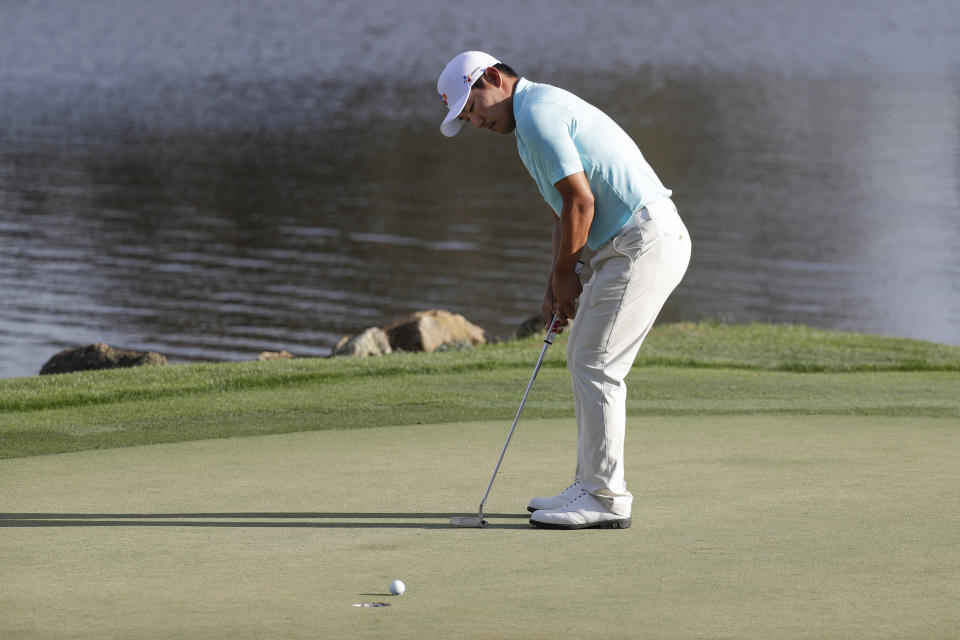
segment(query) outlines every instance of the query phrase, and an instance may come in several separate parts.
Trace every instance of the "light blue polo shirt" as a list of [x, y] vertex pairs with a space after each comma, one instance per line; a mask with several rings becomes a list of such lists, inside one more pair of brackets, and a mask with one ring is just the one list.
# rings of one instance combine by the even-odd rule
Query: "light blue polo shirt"
[[516, 122], [515, 136], [520, 157], [548, 203], [559, 218], [562, 210], [562, 199], [554, 184], [563, 178], [581, 171], [585, 173], [595, 199], [594, 216], [586, 245], [593, 251], [614, 236], [637, 210], [657, 200], [671, 195], [646, 161], [635, 143], [609, 116], [571, 93], [553, 86], [531, 82], [521, 78], [517, 83], [513, 98], [513, 110]]

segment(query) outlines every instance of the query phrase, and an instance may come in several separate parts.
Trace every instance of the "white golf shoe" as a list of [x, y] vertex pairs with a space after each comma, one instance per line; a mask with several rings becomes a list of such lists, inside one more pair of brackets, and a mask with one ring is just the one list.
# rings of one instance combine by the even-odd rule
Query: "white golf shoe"
[[545, 497], [536, 497], [531, 499], [527, 508], [529, 512], [533, 513], [539, 510], [552, 510], [559, 509], [578, 496], [582, 490], [579, 480], [575, 479], [573, 483], [567, 487], [559, 494], [555, 496]]
[[581, 490], [579, 495], [560, 508], [551, 510], [539, 510], [534, 513], [528, 522], [536, 527], [550, 529], [585, 529], [589, 528], [610, 529], [623, 529], [631, 527], [631, 517], [612, 513], [598, 500], [590, 494]]

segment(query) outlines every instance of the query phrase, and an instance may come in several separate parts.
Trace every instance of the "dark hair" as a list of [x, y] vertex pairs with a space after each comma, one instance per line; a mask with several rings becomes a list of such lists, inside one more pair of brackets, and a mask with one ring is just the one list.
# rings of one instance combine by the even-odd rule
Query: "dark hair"
[[[494, 68], [501, 72], [502, 75], [512, 78], [518, 78], [518, 74], [508, 65], [501, 62], [493, 65]], [[472, 86], [477, 86], [486, 81], [482, 73], [477, 79]]]

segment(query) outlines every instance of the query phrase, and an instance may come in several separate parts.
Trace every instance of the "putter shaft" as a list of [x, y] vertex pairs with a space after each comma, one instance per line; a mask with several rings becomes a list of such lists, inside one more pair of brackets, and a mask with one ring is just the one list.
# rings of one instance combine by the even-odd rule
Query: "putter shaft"
[[558, 314], [554, 314], [551, 324], [544, 342], [544, 346], [539, 357], [532, 375], [525, 391], [511, 428], [509, 432], [482, 500], [479, 506], [478, 517], [482, 522], [483, 518], [483, 507], [488, 497], [494, 481], [503, 460], [507, 448], [518, 423], [520, 416], [535, 379], [542, 365], [547, 350], [552, 343], [558, 327], [559, 318]]
[[[522, 411], [536, 377], [541, 367], [547, 350], [552, 343], [559, 327], [560, 314], [554, 313], [539, 357], [532, 375], [524, 393], [519, 407], [512, 425], [502, 449], [494, 470], [478, 509], [477, 519], [461, 517], [452, 517], [450, 523], [456, 526], [475, 527], [487, 526], [487, 522], [483, 517], [483, 510], [485, 503], [489, 496], [494, 481], [504, 458], [506, 450], [518, 423]], [[583, 261], [578, 261], [574, 271], [579, 275], [584, 267]]]

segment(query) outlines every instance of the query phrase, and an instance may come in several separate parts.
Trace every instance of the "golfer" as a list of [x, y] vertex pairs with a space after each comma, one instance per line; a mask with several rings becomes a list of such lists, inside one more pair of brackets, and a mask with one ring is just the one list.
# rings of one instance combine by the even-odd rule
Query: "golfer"
[[[552, 262], [542, 309], [547, 324], [556, 312], [564, 325], [576, 318], [570, 329], [566, 360], [572, 381], [578, 430], [578, 448], [573, 483], [556, 496], [531, 499], [532, 525], [552, 529], [629, 528], [633, 495], [627, 490], [624, 472], [626, 393], [624, 381], [644, 339], [669, 295], [681, 281], [690, 260], [691, 241], [670, 196], [631, 138], [603, 112], [565, 90], [519, 78], [511, 68], [484, 52], [468, 51], [453, 58], [438, 78], [438, 91], [449, 111], [440, 128], [445, 137], [455, 136], [465, 122], [503, 135], [514, 134], [521, 159], [554, 213]], [[589, 263], [593, 274], [583, 286], [576, 265], [581, 260]]]

